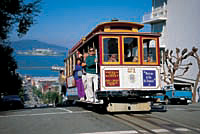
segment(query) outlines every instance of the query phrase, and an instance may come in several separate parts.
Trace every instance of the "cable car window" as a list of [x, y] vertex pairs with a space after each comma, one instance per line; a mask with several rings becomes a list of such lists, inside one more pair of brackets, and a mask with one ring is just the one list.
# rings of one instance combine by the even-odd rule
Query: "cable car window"
[[104, 62], [108, 62], [117, 63], [119, 62], [119, 52], [118, 54], [119, 50], [118, 52], [119, 47], [118, 49], [119, 45], [118, 38], [105, 38], [103, 39], [103, 43], [104, 51], [103, 49], [104, 53], [104, 55], [103, 59], [104, 57]]
[[67, 76], [69, 77], [70, 76], [69, 71], [70, 73], [70, 66], [69, 57], [67, 60]]
[[138, 38], [124, 38], [124, 62], [136, 62], [140, 61], [138, 59]]
[[153, 39], [144, 39], [143, 42], [143, 49], [144, 55], [143, 59], [144, 57], [144, 62], [149, 62], [147, 63], [156, 62], [156, 41]]
[[69, 67], [70, 73], [71, 76], [73, 74], [73, 70], [72, 63], [73, 65], [72, 57], [71, 55], [70, 60], [70, 64], [69, 62], [70, 68]]

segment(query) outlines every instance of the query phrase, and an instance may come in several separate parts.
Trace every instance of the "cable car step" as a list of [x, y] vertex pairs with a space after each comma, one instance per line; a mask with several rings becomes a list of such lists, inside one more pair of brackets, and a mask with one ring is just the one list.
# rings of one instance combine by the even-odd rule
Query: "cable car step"
[[151, 109], [150, 103], [148, 102], [143, 102], [139, 103], [109, 103], [107, 109], [108, 112], [120, 112], [135, 111], [150, 111]]

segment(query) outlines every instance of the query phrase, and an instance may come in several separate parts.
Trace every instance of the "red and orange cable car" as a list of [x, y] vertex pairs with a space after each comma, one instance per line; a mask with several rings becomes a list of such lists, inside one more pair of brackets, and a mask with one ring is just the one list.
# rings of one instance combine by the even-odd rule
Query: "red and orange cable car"
[[[73, 69], [75, 65], [76, 56], [78, 52], [82, 54], [87, 53], [89, 48], [92, 47], [96, 50], [98, 56], [98, 62], [99, 90], [95, 94], [99, 100], [103, 100], [105, 104], [110, 108], [107, 109], [112, 109], [111, 105], [115, 104], [115, 110], [120, 108], [122, 104], [126, 104], [131, 109], [137, 111], [144, 111], [149, 110], [150, 106], [153, 102], [152, 96], [156, 95], [158, 93], [164, 93], [161, 89], [160, 76], [160, 55], [159, 40], [160, 34], [156, 33], [149, 33], [139, 32], [140, 29], [143, 28], [143, 24], [140, 24], [132, 22], [125, 22], [115, 21], [113, 22], [105, 22], [98, 25], [86, 36], [79, 41], [69, 52], [66, 62], [67, 68], [66, 72], [67, 76], [68, 92], [69, 98], [75, 96], [76, 92], [76, 88], [73, 79]], [[140, 109], [143, 107], [145, 109]]]

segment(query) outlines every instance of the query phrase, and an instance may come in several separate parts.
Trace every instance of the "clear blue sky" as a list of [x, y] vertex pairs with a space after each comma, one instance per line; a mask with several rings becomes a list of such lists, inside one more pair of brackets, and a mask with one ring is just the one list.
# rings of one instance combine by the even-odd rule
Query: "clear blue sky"
[[[74, 44], [79, 41], [81, 37], [87, 35], [95, 26], [101, 22], [109, 21], [113, 18], [118, 18], [119, 20], [123, 20], [137, 22], [142, 22], [142, 16], [146, 13], [151, 11], [152, 0], [43, 0], [41, 5], [42, 11], [39, 17], [37, 17], [37, 24], [33, 25], [28, 33], [22, 39], [33, 39], [43, 41], [49, 43], [60, 45], [63, 45], [70, 48]], [[11, 40], [19, 40], [14, 32], [11, 36]], [[144, 31], [150, 31], [150, 27], [146, 25]]]

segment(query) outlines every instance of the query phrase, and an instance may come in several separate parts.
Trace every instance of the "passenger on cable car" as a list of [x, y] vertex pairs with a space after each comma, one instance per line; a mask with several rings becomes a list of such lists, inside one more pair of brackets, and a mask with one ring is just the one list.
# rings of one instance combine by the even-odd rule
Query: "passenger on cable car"
[[62, 70], [60, 71], [59, 82], [61, 86], [61, 94], [63, 97], [66, 96], [66, 76], [64, 75], [64, 71]]
[[112, 54], [109, 58], [108, 62], [117, 62], [117, 58], [116, 54]]
[[74, 77], [76, 82], [76, 86], [78, 90], [78, 95], [81, 101], [83, 101], [85, 98], [84, 99], [85, 95], [84, 86], [82, 80], [82, 72], [81, 59], [79, 58], [76, 59], [76, 64], [75, 68], [74, 72], [75, 70]]
[[152, 57], [148, 56], [147, 61], [148, 62], [152, 62], [152, 60], [153, 62]]
[[134, 56], [133, 61], [134, 62], [138, 62], [138, 56]]
[[[89, 55], [86, 59], [86, 73], [87, 83], [87, 87], [85, 91], [86, 95], [86, 101], [93, 102], [98, 102], [97, 98], [95, 97], [95, 93], [98, 89], [98, 75], [96, 73], [96, 64], [97, 60], [95, 54], [94, 48], [90, 48], [89, 51]], [[93, 90], [93, 86], [94, 84], [94, 88]]]

